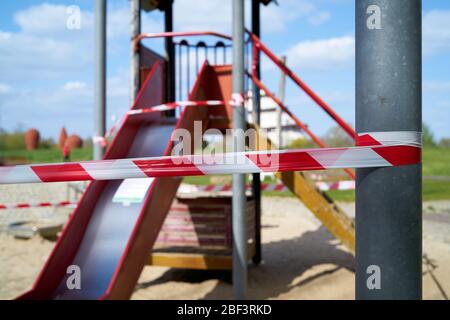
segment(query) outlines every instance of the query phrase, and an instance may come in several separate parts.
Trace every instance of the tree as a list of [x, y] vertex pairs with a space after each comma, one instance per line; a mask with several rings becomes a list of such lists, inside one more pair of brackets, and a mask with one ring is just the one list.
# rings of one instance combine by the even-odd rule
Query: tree
[[345, 147], [352, 146], [355, 144], [352, 138], [338, 126], [334, 126], [328, 130], [324, 138], [324, 140], [327, 145], [331, 147]]
[[423, 123], [422, 124], [422, 141], [424, 146], [432, 147], [436, 146], [434, 135], [430, 128], [427, 124]]
[[315, 145], [313, 141], [304, 137], [300, 137], [291, 141], [288, 145], [288, 149], [295, 149], [314, 148], [318, 146], [316, 145]]
[[442, 138], [439, 143], [439, 147], [444, 148], [450, 148], [450, 138]]

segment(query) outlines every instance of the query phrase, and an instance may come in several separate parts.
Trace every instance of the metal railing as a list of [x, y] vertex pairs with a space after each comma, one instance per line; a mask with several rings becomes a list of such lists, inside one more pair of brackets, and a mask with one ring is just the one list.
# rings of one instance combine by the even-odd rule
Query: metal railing
[[193, 43], [184, 38], [177, 42], [174, 42], [175, 50], [176, 74], [175, 76], [177, 83], [176, 95], [177, 99], [182, 100], [188, 95], [199, 71], [205, 60], [206, 60], [211, 64], [226, 64], [230, 62], [230, 48], [233, 46], [225, 41], [220, 40], [212, 44], [210, 44], [202, 40]]
[[[231, 63], [231, 57], [228, 59], [229, 50], [232, 46], [231, 37], [221, 33], [206, 31], [200, 31], [196, 32], [173, 32], [142, 34], [134, 39], [135, 46], [138, 46], [140, 41], [147, 38], [185, 37], [178, 41], [174, 41], [175, 50], [176, 72], [175, 80], [177, 84], [176, 97], [181, 101], [185, 99], [189, 94], [191, 86], [197, 75], [201, 67], [206, 59], [209, 63], [218, 64], [226, 64], [229, 60]], [[267, 57], [322, 109], [353, 139], [356, 137], [354, 129], [347, 123], [317, 94], [308, 86], [270, 50], [265, 46], [257, 36], [247, 30], [247, 37], [244, 50], [245, 58], [245, 68], [247, 76], [245, 83], [245, 93], [250, 89], [250, 81], [254, 82], [256, 86], [275, 102], [295, 123], [302, 130], [321, 148], [328, 146], [308, 128], [309, 127], [290, 111], [283, 102], [274, 95], [262, 82], [257, 75], [256, 71], [256, 67], [260, 62], [260, 54], [262, 52]], [[193, 43], [188, 42], [186, 38], [195, 36], [210, 36], [222, 38], [211, 45], [203, 40]], [[350, 169], [346, 169], [347, 174], [354, 179], [355, 175]]]
[[[231, 54], [230, 49], [232, 45], [230, 36], [221, 33], [208, 31], [195, 31], [191, 32], [174, 32], [152, 33], [141, 34], [133, 40], [136, 48], [143, 39], [168, 38], [166, 37], [181, 38], [176, 41], [174, 39], [175, 66], [176, 70], [174, 83], [176, 83], [176, 88], [175, 97], [181, 101], [186, 99], [189, 93], [199, 71], [206, 60], [211, 64], [224, 64], [231, 63]], [[204, 37], [200, 40], [195, 42], [187, 40], [194, 37]], [[214, 42], [208, 41], [208, 37], [221, 38]]]
[[247, 33], [250, 37], [252, 41], [253, 47], [253, 55], [252, 53], [253, 61], [251, 75], [253, 79], [257, 78], [256, 71], [256, 67], [259, 63], [259, 55], [258, 53], [262, 52], [284, 73], [301, 89], [339, 125], [352, 139], [355, 139], [356, 134], [353, 128], [340, 117], [337, 113], [308, 86], [289, 68], [273, 53], [266, 47], [256, 35], [247, 30]]
[[[296, 84], [320, 107], [354, 140], [356, 136], [354, 129], [347, 123], [311, 89], [290, 69], [273, 53], [266, 47], [256, 35], [247, 30], [247, 33], [251, 39], [252, 47], [252, 69], [247, 71], [247, 78], [251, 79], [260, 90], [261, 90], [277, 104], [295, 123], [300, 128], [320, 147], [324, 148], [328, 146], [324, 142], [310, 130], [308, 126], [304, 123], [287, 108], [285, 104], [272, 93], [262, 82], [259, 78], [256, 71], [256, 67], [260, 62], [260, 52], [264, 53], [274, 64]], [[350, 169], [344, 169], [347, 174], [354, 180], [355, 176], [354, 172]]]

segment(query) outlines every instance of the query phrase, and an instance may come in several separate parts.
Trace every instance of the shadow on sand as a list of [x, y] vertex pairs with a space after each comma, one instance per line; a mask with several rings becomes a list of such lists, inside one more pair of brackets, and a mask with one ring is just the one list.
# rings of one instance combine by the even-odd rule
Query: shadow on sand
[[[354, 272], [354, 259], [353, 255], [341, 249], [338, 243], [324, 227], [320, 226], [316, 231], [307, 231], [300, 236], [292, 239], [276, 241], [263, 244], [263, 261], [259, 266], [250, 265], [248, 272], [248, 299], [261, 299], [274, 298], [293, 289], [294, 287], [306, 285], [307, 283], [343, 268]], [[213, 290], [206, 294], [202, 299], [232, 299], [231, 271], [213, 271], [178, 269], [169, 269], [160, 277], [155, 280], [138, 284], [136, 290], [147, 288], [170, 281], [176, 282], [199, 283], [210, 280], [219, 280]], [[333, 265], [320, 272], [315, 272], [300, 281], [297, 279], [307, 271], [315, 266], [324, 264]]]

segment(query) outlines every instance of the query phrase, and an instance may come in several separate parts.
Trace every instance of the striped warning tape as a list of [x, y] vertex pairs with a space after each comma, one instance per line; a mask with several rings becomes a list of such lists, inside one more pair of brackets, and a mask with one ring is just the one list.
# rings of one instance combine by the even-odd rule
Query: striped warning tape
[[[205, 192], [226, 192], [232, 190], [232, 186], [228, 184], [224, 185], [200, 185], [182, 184], [178, 190], [179, 193]], [[261, 191], [287, 191], [288, 189], [282, 184], [271, 184], [261, 183]], [[251, 188], [251, 185], [247, 183], [246, 188], [249, 189]]]
[[93, 144], [97, 144], [101, 146], [102, 147], [106, 147], [106, 146], [108, 142], [108, 138], [112, 137], [121, 125], [124, 120], [124, 118], [122, 118], [122, 119], [114, 123], [108, 131], [104, 136], [98, 136], [96, 135], [92, 137], [92, 140]]
[[234, 107], [244, 106], [245, 100], [245, 95], [242, 93], [232, 93], [231, 98], [231, 99], [229, 102], [230, 105]]
[[[232, 186], [228, 184], [222, 185], [202, 185], [182, 184], [179, 189], [179, 193], [205, 192], [226, 192], [232, 190]], [[323, 181], [315, 182], [316, 187], [321, 191], [338, 190], [351, 190], [355, 189], [355, 180], [346, 180], [344, 181], [327, 182]], [[261, 183], [261, 191], [277, 191], [279, 192], [288, 191], [288, 189], [285, 185], [280, 183], [275, 184]], [[246, 187], [247, 189], [251, 189], [251, 184], [247, 184]]]
[[182, 101], [174, 102], [153, 106], [149, 108], [133, 109], [127, 112], [128, 115], [133, 115], [146, 113], [158, 111], [168, 111], [180, 107], [198, 106], [196, 107], [205, 106], [220, 106], [225, 104], [225, 102], [221, 100], [205, 100], [203, 101]]
[[60, 201], [58, 202], [48, 202], [28, 203], [4, 204], [0, 204], [0, 210], [11, 209], [33, 208], [42, 207], [63, 207], [76, 206], [77, 202], [64, 201]]
[[0, 184], [71, 181], [96, 180], [108, 180], [134, 178], [155, 177], [186, 176], [218, 174], [272, 172], [319, 170], [341, 168], [361, 168], [399, 166], [419, 163], [421, 159], [421, 134], [416, 132], [379, 132], [361, 134], [357, 140], [358, 147], [310, 149], [258, 151], [220, 154], [172, 156], [94, 161], [64, 163], [25, 165], [0, 167]]
[[[168, 103], [157, 105], [147, 108], [133, 109], [128, 111], [126, 114], [131, 116], [135, 115], [149, 113], [154, 112], [169, 111], [181, 107], [198, 106], [196, 107], [205, 106], [220, 106], [225, 104], [225, 102], [221, 100], [205, 100], [203, 101], [180, 101]], [[107, 144], [107, 139], [112, 136], [124, 120], [123, 118], [112, 126], [104, 136], [93, 136], [91, 141], [95, 144], [98, 144], [104, 148]]]
[[344, 180], [346, 181], [327, 182], [323, 181], [319, 181], [315, 183], [317, 188], [322, 191], [337, 190], [343, 191], [344, 190], [354, 190], [356, 186], [355, 181], [356, 180]]
[[[29, 208], [50, 207], [73, 207], [77, 205], [77, 202], [63, 201], [57, 202], [49, 202], [27, 203], [3, 204], [0, 203], [0, 210]], [[231, 191], [232, 185], [201, 185], [181, 184], [178, 190], [179, 193], [208, 192], [224, 192]], [[325, 182], [324, 181], [316, 182], [316, 186], [322, 191], [335, 190], [351, 190], [355, 188], [355, 180], [349, 180], [347, 181]], [[283, 184], [273, 184], [261, 183], [261, 191], [272, 191], [279, 192], [288, 191], [288, 188]], [[251, 185], [247, 183], [246, 188], [251, 190]]]

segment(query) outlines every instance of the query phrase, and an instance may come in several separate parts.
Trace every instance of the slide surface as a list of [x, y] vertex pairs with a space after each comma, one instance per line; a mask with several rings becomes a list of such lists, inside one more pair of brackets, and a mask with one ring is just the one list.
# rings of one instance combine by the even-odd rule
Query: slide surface
[[[95, 181], [89, 185], [78, 206], [72, 214], [53, 250], [31, 290], [19, 297], [19, 299], [126, 299], [131, 296], [142, 269], [146, 265], [151, 250], [181, 181], [179, 177], [153, 178]], [[180, 128], [193, 132], [194, 121], [202, 121], [204, 131], [208, 126], [210, 107], [186, 107], [178, 119], [164, 117], [163, 113], [158, 111], [138, 115], [126, 116], [116, 136], [109, 147], [104, 158], [109, 159], [162, 156], [170, 154], [172, 147], [171, 137], [174, 130]], [[200, 72], [188, 99], [193, 101], [206, 100], [230, 100], [230, 93], [220, 89], [220, 80], [222, 69], [210, 66], [206, 62]], [[163, 102], [163, 64], [156, 62], [148, 72], [146, 80], [132, 108], [149, 107]], [[79, 276], [81, 288], [76, 288], [75, 273]]]

